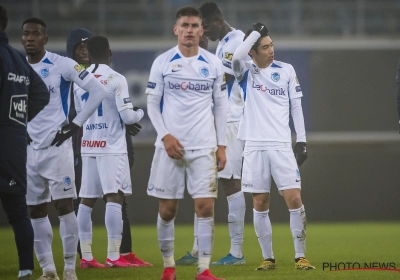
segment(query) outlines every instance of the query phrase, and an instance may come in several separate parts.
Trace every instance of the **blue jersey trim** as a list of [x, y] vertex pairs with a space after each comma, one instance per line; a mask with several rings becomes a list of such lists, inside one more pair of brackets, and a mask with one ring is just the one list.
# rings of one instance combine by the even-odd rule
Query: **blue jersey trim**
[[178, 53], [176, 54], [175, 55], [170, 61], [171, 62], [177, 59], [180, 59], [181, 57]]
[[198, 58], [198, 60], [203, 61], [207, 63], [209, 63], [200, 55]]
[[50, 61], [49, 60], [48, 58], [45, 59], [41, 62], [48, 64], [52, 64], [52, 65], [54, 64]]
[[86, 101], [87, 100], [89, 96], [89, 92], [84, 92], [86, 93], [82, 94], [81, 99], [82, 101]]
[[274, 63], [273, 64], [272, 62], [271, 67], [276, 68], [282, 68], [282, 67]]
[[223, 40], [225, 40], [225, 42], [227, 42], [229, 41], [229, 36]]
[[162, 113], [163, 112], [164, 100], [164, 93], [163, 93], [160, 103], [160, 112]]
[[235, 78], [231, 78], [227, 84], [228, 88], [228, 98], [230, 97], [233, 85], [235, 81]]
[[249, 70], [247, 70], [244, 75], [243, 79], [239, 82], [239, 84], [243, 91], [244, 95], [244, 101], [246, 101], [247, 89], [247, 82], [248, 78]]
[[64, 111], [66, 118], [68, 115], [68, 105], [69, 91], [71, 82], [70, 81], [66, 81], [61, 75], [60, 90], [60, 92], [62, 104], [63, 110]]

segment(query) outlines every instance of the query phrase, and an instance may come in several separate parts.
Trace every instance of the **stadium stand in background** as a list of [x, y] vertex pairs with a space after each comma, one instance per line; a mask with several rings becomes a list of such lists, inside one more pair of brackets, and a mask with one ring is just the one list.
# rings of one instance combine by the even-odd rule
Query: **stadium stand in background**
[[[243, 28], [252, 24], [255, 18], [264, 18], [269, 29], [274, 30], [274, 36], [299, 36], [322, 37], [330, 36], [346, 38], [353, 37], [388, 37], [399, 36], [400, 30], [400, 1], [394, 0], [273, 0], [266, 1], [259, 0], [222, 0], [217, 1], [224, 13], [227, 21], [234, 27]], [[20, 34], [21, 23], [26, 17], [35, 16], [45, 19], [51, 27], [48, 31], [51, 38], [64, 38], [72, 26], [84, 26], [94, 32], [105, 36], [135, 39], [167, 38], [172, 39], [173, 35], [171, 28], [174, 22], [174, 12], [178, 6], [190, 5], [199, 6], [206, 1], [193, 0], [115, 0], [111, 1], [101, 0], [34, 0], [30, 1], [14, 0], [3, 0], [2, 4], [10, 11], [9, 33], [10, 39]]]

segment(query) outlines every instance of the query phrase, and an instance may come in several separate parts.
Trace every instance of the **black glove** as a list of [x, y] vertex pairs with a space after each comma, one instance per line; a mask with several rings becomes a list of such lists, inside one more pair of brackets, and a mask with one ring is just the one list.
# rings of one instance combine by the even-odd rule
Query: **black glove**
[[301, 166], [303, 162], [307, 159], [307, 154], [306, 143], [304, 142], [297, 142], [294, 148], [294, 152], [295, 156], [298, 166]]
[[127, 125], [126, 124], [126, 128], [129, 134], [133, 136], [134, 136], [138, 133], [139, 133], [141, 128], [143, 128], [137, 123], [133, 123], [135, 124]]
[[51, 144], [52, 146], [55, 145], [58, 147], [66, 140], [72, 136], [80, 127], [74, 123], [72, 121], [71, 123], [64, 126], [61, 129], [56, 135], [56, 136]]
[[261, 23], [254, 23], [253, 26], [253, 30], [258, 32], [260, 33], [262, 37], [268, 35], [268, 31], [267, 27], [263, 24]]
[[135, 107], [133, 107], [133, 110], [136, 111], [140, 109], [141, 108]]

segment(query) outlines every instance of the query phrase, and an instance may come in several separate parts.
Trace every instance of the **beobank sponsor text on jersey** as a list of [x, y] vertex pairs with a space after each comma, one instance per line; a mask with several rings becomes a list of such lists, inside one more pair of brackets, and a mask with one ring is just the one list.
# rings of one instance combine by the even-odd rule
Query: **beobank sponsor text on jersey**
[[205, 83], [207, 84], [203, 84], [187, 82], [183, 81], [185, 82], [178, 83], [174, 83], [168, 82], [169, 88], [171, 89], [194, 90], [198, 90], [207, 91], [211, 89], [209, 88], [213, 89], [212, 88], [211, 84]]

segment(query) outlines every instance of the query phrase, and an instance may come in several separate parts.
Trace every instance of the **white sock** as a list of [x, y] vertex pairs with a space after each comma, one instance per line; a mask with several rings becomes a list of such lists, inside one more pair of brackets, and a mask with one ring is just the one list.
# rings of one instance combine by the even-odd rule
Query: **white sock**
[[35, 219], [31, 219], [32, 226], [34, 230], [34, 248], [38, 262], [43, 271], [56, 271], [56, 270], [53, 258], [52, 249], [52, 244], [53, 234], [51, 225], [47, 215], [46, 217], [42, 218]]
[[64, 260], [65, 265], [63, 270], [75, 270], [76, 262], [77, 247], [79, 238], [79, 232], [77, 218], [74, 212], [58, 217], [60, 221], [60, 234], [63, 246]]
[[109, 202], [106, 204], [105, 223], [108, 235], [108, 245], [107, 258], [113, 261], [118, 260], [120, 256], [120, 248], [122, 237], [123, 228], [122, 211], [122, 206], [117, 203]]
[[260, 245], [261, 246], [262, 254], [264, 259], [274, 259], [274, 257], [272, 247], [272, 228], [268, 213], [269, 213], [269, 210], [263, 212], [259, 212], [254, 209], [253, 210], [253, 218], [255, 231]]
[[30, 274], [31, 276], [32, 274], [32, 270], [20, 270], [18, 274], [18, 277], [22, 277]]
[[89, 261], [93, 260], [92, 249], [91, 251], [92, 239], [92, 219], [91, 221], [92, 208], [82, 204], [81, 205], [80, 203], [77, 217], [79, 229], [80, 249], [81, 247], [82, 257], [83, 259]]
[[210, 260], [211, 260], [213, 242], [214, 222], [214, 217], [208, 217], [206, 218], [198, 218], [198, 237], [197, 235], [198, 241], [199, 250], [198, 259], [199, 257], [198, 266], [198, 274], [202, 273], [204, 270], [209, 269]]
[[304, 206], [304, 204], [301, 208], [297, 209], [289, 209], [290, 213], [290, 227], [292, 234], [294, 243], [295, 253], [295, 258], [304, 257], [305, 257], [306, 243], [306, 216]]
[[243, 245], [244, 220], [245, 214], [245, 200], [243, 192], [240, 191], [227, 197], [229, 213], [228, 216], [228, 221], [229, 231], [231, 239], [231, 245], [230, 252], [234, 257], [239, 258], [243, 258], [243, 253], [242, 249]]
[[198, 258], [198, 247], [197, 230], [198, 228], [197, 223], [197, 216], [195, 212], [194, 217], [194, 242], [193, 247], [191, 253], [192, 256]]
[[164, 262], [164, 267], [175, 267], [174, 254], [174, 218], [170, 221], [165, 221], [161, 218], [159, 214], [158, 213], [157, 224], [157, 230], [159, 245]]

